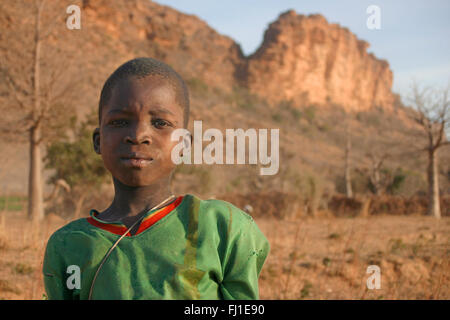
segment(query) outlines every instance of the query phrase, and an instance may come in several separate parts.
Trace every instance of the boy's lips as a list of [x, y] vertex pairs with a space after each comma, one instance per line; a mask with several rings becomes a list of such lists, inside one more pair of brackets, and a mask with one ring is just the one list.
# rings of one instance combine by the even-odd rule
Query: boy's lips
[[142, 168], [148, 166], [153, 160], [153, 158], [144, 154], [138, 153], [132, 153], [128, 155], [121, 157], [121, 162], [125, 164], [125, 166], [129, 167], [138, 168]]

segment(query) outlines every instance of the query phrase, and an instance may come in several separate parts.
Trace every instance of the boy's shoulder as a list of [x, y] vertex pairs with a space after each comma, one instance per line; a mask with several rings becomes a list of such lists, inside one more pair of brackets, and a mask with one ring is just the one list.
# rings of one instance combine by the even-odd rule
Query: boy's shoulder
[[84, 217], [71, 221], [67, 222], [67, 223], [55, 231], [55, 233], [57, 232], [61, 234], [71, 232], [77, 231], [86, 230], [88, 225], [90, 224], [86, 223], [86, 217]]
[[244, 211], [235, 205], [230, 202], [224, 200], [213, 198], [205, 199], [201, 199], [194, 195], [187, 195], [192, 197], [200, 203], [199, 209], [200, 215], [210, 217], [216, 219], [223, 219], [227, 221], [231, 220], [235, 223], [245, 224], [247, 223], [251, 224], [255, 222], [252, 217]]
[[88, 233], [91, 228], [89, 223], [87, 223], [86, 218], [79, 218], [79, 219], [71, 221], [66, 224], [58, 229], [50, 236], [49, 241], [50, 242], [56, 240], [60, 240], [64, 239], [64, 240], [71, 235], [82, 234]]
[[204, 235], [211, 234], [218, 232], [227, 239], [227, 241], [235, 242], [244, 241], [243, 243], [250, 241], [259, 242], [263, 247], [268, 246], [268, 242], [267, 239], [261, 231], [251, 215], [250, 215], [230, 202], [219, 199], [210, 199], [200, 200], [194, 196], [200, 203], [198, 213], [199, 211], [199, 227], [200, 233]]

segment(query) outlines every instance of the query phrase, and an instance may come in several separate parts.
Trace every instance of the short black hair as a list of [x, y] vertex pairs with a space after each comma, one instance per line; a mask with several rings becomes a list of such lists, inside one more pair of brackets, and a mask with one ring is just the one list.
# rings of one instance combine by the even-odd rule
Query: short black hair
[[127, 61], [116, 69], [109, 77], [106, 81], [102, 89], [100, 97], [98, 114], [99, 118], [99, 125], [101, 121], [102, 108], [112, 95], [112, 91], [119, 80], [125, 79], [130, 77], [143, 78], [150, 76], [159, 76], [165, 80], [171, 86], [175, 93], [175, 97], [178, 104], [183, 108], [184, 114], [184, 126], [186, 129], [189, 117], [190, 103], [188, 89], [184, 81], [179, 74], [168, 65], [156, 59], [147, 57], [140, 57]]

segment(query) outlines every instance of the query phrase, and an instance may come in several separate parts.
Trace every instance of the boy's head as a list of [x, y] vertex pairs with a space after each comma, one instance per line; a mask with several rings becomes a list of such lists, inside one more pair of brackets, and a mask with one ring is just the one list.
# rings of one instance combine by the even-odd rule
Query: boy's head
[[143, 57], [130, 60], [119, 67], [109, 76], [104, 85], [101, 92], [99, 104], [99, 125], [101, 121], [103, 106], [107, 103], [111, 96], [114, 88], [118, 81], [129, 78], [141, 79], [150, 76], [157, 76], [166, 81], [166, 82], [174, 91], [178, 105], [183, 108], [184, 122], [183, 124], [186, 129], [189, 118], [190, 103], [188, 90], [186, 84], [179, 74], [168, 65], [162, 62], [152, 58]]
[[128, 186], [146, 186], [168, 182], [175, 165], [171, 159], [171, 150], [179, 141], [171, 141], [171, 134], [175, 129], [186, 128], [189, 115], [189, 99], [187, 87], [181, 77], [170, 66], [151, 58], [138, 58], [129, 61], [122, 65], [107, 79], [101, 92], [99, 107], [99, 128], [95, 129], [93, 136], [95, 152], [102, 155], [105, 166], [117, 180]]

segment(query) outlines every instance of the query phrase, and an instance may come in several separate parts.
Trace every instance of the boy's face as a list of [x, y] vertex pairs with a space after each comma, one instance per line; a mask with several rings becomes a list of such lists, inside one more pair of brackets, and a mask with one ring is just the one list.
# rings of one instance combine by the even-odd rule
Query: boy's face
[[175, 129], [183, 127], [183, 109], [176, 101], [175, 94], [171, 86], [163, 79], [157, 76], [149, 76], [142, 79], [130, 78], [120, 80], [112, 90], [111, 97], [102, 108], [100, 127], [94, 131], [94, 147], [96, 152], [102, 155], [105, 167], [109, 170], [114, 177], [124, 184], [130, 186], [145, 186], [153, 184], [164, 178], [168, 178], [176, 165], [171, 161], [171, 150], [179, 141], [171, 141], [171, 134]]

